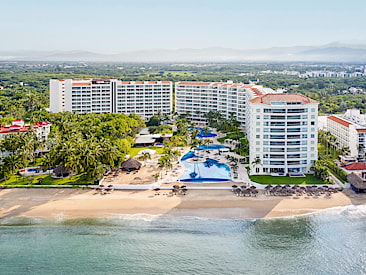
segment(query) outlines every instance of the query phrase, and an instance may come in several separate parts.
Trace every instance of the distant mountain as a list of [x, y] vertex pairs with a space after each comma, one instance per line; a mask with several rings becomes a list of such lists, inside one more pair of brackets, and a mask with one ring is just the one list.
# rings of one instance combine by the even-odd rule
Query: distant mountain
[[320, 62], [366, 62], [366, 44], [359, 44], [355, 45], [337, 42], [325, 45], [317, 46], [276, 47], [257, 49], [235, 49], [215, 47], [200, 49], [157, 49], [122, 52], [118, 54], [100, 54], [87, 51], [0, 51], [0, 60], [15, 61], [69, 61], [124, 62], [267, 62], [288, 62], [293, 61]]

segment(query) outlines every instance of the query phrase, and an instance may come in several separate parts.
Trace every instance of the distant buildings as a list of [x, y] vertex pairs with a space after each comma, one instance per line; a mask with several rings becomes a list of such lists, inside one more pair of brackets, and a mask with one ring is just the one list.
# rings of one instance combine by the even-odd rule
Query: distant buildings
[[345, 115], [332, 115], [327, 118], [327, 130], [333, 135], [337, 138], [336, 144], [338, 148], [342, 148], [343, 146], [349, 148], [350, 154], [351, 157], [357, 159], [365, 159], [366, 145], [366, 115], [360, 113], [360, 110], [351, 109], [346, 111]]
[[309, 71], [303, 74], [299, 74], [299, 77], [304, 78], [312, 78], [325, 77], [344, 78], [356, 77], [360, 77], [366, 75], [362, 72], [354, 72], [350, 73], [344, 72], [323, 71]]
[[172, 82], [168, 81], [124, 81], [113, 79], [86, 79], [50, 79], [50, 111], [55, 113], [68, 111], [82, 113], [123, 113], [128, 114], [135, 113], [145, 119], [149, 118], [160, 111], [165, 114], [169, 114], [173, 111], [172, 90]]
[[249, 142], [251, 171], [252, 174], [285, 174], [308, 173], [313, 164], [317, 159], [318, 155], [317, 144], [317, 130], [318, 102], [299, 94], [269, 94], [259, 95], [252, 93], [248, 102], [248, 106], [246, 119], [247, 123], [246, 130]]

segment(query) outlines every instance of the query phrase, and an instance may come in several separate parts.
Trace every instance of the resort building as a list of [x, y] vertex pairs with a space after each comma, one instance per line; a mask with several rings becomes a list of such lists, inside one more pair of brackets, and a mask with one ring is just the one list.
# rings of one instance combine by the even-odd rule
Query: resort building
[[317, 159], [318, 155], [317, 148], [317, 134], [318, 102], [299, 94], [265, 94], [263, 95], [253, 92], [248, 94], [248, 105], [246, 117], [247, 124], [246, 129], [249, 145], [251, 170], [251, 174], [296, 174], [309, 173], [313, 164]]
[[272, 89], [261, 87], [263, 86], [252, 85], [248, 85], [240, 83], [234, 83], [230, 81], [226, 82], [179, 82], [175, 83], [175, 111], [179, 114], [185, 114], [189, 113], [188, 119], [198, 122], [206, 123], [206, 118], [203, 116], [210, 111], [220, 112], [227, 119], [233, 114], [237, 120], [241, 123], [241, 128], [245, 127], [246, 118], [247, 94], [252, 93], [258, 94], [275, 93]]
[[43, 121], [37, 122], [33, 125], [25, 125], [24, 121], [22, 120], [14, 120], [11, 125], [8, 125], [4, 126], [0, 125], [0, 138], [3, 138], [5, 135], [19, 133], [24, 133], [28, 131], [30, 129], [32, 129], [36, 135], [37, 135], [38, 139], [47, 140], [48, 138], [49, 132], [50, 134], [51, 123], [47, 121]]
[[[11, 125], [8, 125], [4, 126], [0, 125], [0, 139], [7, 135], [20, 133], [24, 133], [30, 130], [34, 131], [34, 132], [39, 140], [47, 140], [50, 133], [51, 127], [51, 123], [47, 121], [43, 121], [37, 122], [33, 125], [25, 125], [24, 121], [22, 120], [14, 120]], [[5, 151], [1, 150], [0, 153], [0, 158], [4, 158], [10, 154], [10, 152]]]
[[341, 115], [332, 115], [327, 118], [327, 129], [332, 135], [336, 137], [336, 142], [335, 144], [339, 149], [343, 147], [347, 147], [349, 151], [349, 155], [354, 159], [365, 159], [366, 147], [366, 115], [360, 113], [360, 110], [352, 109], [348, 109], [345, 114]]
[[133, 113], [141, 116], [142, 118], [147, 119], [160, 111], [165, 114], [169, 114], [173, 111], [172, 90], [172, 82], [168, 81], [123, 81], [115, 79], [50, 79], [50, 111], [55, 113], [68, 111], [82, 113], [124, 113], [128, 115]]

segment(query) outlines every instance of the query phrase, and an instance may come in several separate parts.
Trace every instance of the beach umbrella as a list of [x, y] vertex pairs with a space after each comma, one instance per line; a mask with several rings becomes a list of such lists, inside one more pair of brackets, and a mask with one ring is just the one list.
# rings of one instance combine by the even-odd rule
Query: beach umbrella
[[109, 188], [114, 186], [112, 185], [108, 185]]
[[250, 189], [254, 190], [255, 188], [256, 190], [256, 186], [251, 186]]

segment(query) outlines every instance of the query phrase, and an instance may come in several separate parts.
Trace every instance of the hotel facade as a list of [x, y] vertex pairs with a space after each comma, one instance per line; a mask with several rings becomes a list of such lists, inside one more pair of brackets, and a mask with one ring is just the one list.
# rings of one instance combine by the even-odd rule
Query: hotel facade
[[342, 115], [332, 115], [327, 118], [327, 124], [326, 128], [332, 135], [336, 137], [336, 145], [340, 150], [343, 146], [348, 148], [350, 157], [354, 159], [365, 159], [366, 147], [366, 115], [360, 113], [360, 110], [351, 109], [346, 111], [346, 113]]
[[249, 159], [251, 167], [251, 174], [286, 174], [309, 173], [313, 164], [318, 159], [317, 140], [318, 139], [317, 130], [318, 102], [299, 94], [269, 94], [259, 95], [249, 94], [250, 99], [248, 103], [247, 114], [247, 119], [248, 123], [246, 130], [249, 143], [250, 154]]
[[54, 113], [68, 111], [82, 113], [124, 113], [128, 115], [133, 113], [141, 116], [142, 118], [147, 119], [160, 111], [165, 114], [169, 114], [173, 111], [172, 90], [172, 82], [168, 81], [124, 81], [113, 79], [50, 79], [50, 111]]
[[256, 165], [251, 165], [251, 174], [282, 174], [309, 173], [312, 166], [318, 157], [317, 142], [317, 132], [318, 102], [298, 94], [289, 94], [275, 93], [272, 89], [264, 88], [262, 86], [228, 82], [176, 82], [175, 87], [175, 107], [178, 114], [189, 113], [188, 119], [198, 122], [205, 122], [205, 113], [212, 111], [219, 111], [225, 119], [230, 117], [230, 113], [234, 113], [237, 120], [241, 123], [241, 127], [245, 129], [249, 142], [249, 160], [251, 164], [258, 160]]
[[190, 113], [187, 118], [196, 122], [201, 122], [206, 123], [205, 114], [211, 111], [220, 112], [227, 120], [232, 112], [236, 118], [240, 123], [242, 128], [244, 128], [246, 120], [247, 94], [250, 92], [261, 94], [275, 91], [256, 85], [246, 85], [241, 83], [223, 82], [177, 82], [175, 85], [175, 111], [179, 114], [183, 114]]

